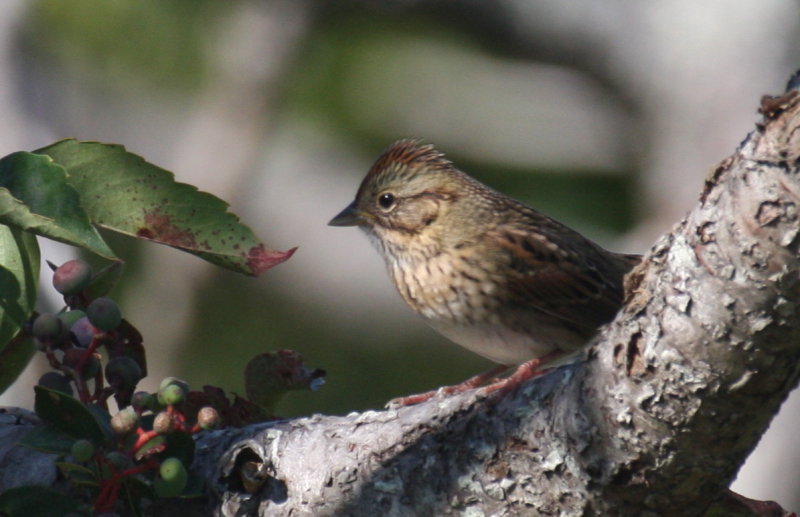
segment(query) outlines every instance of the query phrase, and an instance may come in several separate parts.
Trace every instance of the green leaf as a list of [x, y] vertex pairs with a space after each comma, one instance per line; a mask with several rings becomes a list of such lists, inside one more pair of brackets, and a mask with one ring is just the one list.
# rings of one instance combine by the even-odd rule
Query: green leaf
[[111, 417], [108, 411], [95, 405], [84, 406], [93, 416], [95, 421], [100, 428], [107, 439], [114, 440], [116, 436], [110, 425]]
[[13, 383], [27, 365], [35, 350], [32, 341], [20, 335], [21, 328], [32, 314], [36, 298], [39, 274], [40, 260], [38, 244], [34, 235], [16, 228], [0, 225], [0, 394]]
[[45, 453], [61, 455], [65, 455], [70, 453], [72, 445], [76, 440], [76, 438], [51, 426], [38, 426], [33, 428], [18, 441], [18, 444]]
[[99, 444], [104, 436], [103, 430], [92, 412], [82, 403], [70, 396], [61, 392], [45, 388], [41, 386], [35, 386], [35, 412], [42, 420], [59, 430], [75, 438], [83, 438]]
[[16, 334], [32, 313], [36, 299], [40, 262], [38, 243], [32, 234], [13, 228], [0, 224], [0, 348]]
[[93, 470], [85, 466], [69, 462], [56, 462], [55, 464], [64, 476], [77, 485], [94, 487], [99, 485], [96, 472]]
[[10, 489], [0, 494], [0, 513], [9, 517], [62, 517], [73, 512], [78, 512], [80, 508], [80, 502], [54, 490], [40, 486], [25, 486]]
[[205, 478], [198, 474], [190, 471], [188, 477], [187, 484], [181, 495], [182, 498], [201, 498], [206, 497], [206, 485]]
[[67, 174], [64, 168], [57, 164], [49, 157], [25, 152], [17, 152], [0, 159], [0, 223], [19, 228], [62, 242], [85, 248], [97, 254], [110, 259], [116, 259], [115, 255], [92, 225], [81, 204], [81, 198], [73, 186], [67, 183]]
[[3, 393], [10, 385], [14, 383], [21, 373], [26, 367], [35, 354], [37, 350], [32, 337], [19, 334], [9, 342], [6, 345], [0, 352], [0, 393]]
[[235, 215], [227, 212], [228, 204], [211, 194], [199, 191], [193, 186], [176, 182], [172, 173], [149, 163], [139, 156], [126, 151], [123, 146], [71, 140], [64, 140], [35, 152], [47, 155], [67, 170], [69, 183], [80, 193], [83, 206], [93, 223], [117, 232], [171, 246], [194, 254], [214, 264], [242, 273], [255, 276], [289, 258], [295, 250], [277, 251], [265, 247]]
[[104, 267], [94, 275], [88, 286], [84, 289], [84, 294], [88, 299], [92, 300], [99, 297], [108, 295], [121, 277], [124, 267], [124, 262], [118, 261], [113, 261]]

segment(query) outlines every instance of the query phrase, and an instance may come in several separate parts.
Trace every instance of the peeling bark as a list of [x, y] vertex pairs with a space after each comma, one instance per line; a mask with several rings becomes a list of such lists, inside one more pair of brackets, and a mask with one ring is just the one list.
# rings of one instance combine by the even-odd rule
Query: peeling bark
[[[409, 516], [486, 515], [704, 515], [712, 504], [732, 504], [727, 487], [791, 389], [797, 384], [800, 349], [798, 202], [800, 190], [800, 95], [795, 90], [783, 97], [764, 99], [762, 120], [739, 148], [708, 177], [697, 206], [671, 233], [661, 238], [627, 280], [627, 300], [623, 312], [598, 335], [581, 359], [528, 382], [513, 395], [485, 397], [474, 391], [406, 408], [352, 414], [342, 417], [316, 416], [237, 429], [208, 432], [199, 437], [195, 469], [206, 478], [215, 515]], [[746, 507], [740, 515], [756, 515], [758, 511]]]

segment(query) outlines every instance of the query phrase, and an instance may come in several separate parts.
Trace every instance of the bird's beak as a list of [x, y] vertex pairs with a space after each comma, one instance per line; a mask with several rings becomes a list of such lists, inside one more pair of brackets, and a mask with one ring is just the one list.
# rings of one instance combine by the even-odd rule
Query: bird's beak
[[355, 200], [353, 202], [327, 223], [330, 226], [356, 226], [364, 223], [365, 220], [362, 212], [357, 209]]

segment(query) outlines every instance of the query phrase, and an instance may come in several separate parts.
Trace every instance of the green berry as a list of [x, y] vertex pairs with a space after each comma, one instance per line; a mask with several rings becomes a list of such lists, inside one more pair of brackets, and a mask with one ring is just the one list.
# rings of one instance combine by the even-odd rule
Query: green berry
[[52, 371], [46, 373], [39, 378], [38, 385], [54, 390], [56, 390], [71, 396], [73, 392], [69, 379], [59, 372]]
[[177, 458], [171, 457], [164, 460], [161, 464], [159, 469], [159, 473], [161, 477], [168, 481], [173, 481], [182, 477], [185, 477], [187, 473], [183, 463]]
[[49, 313], [43, 313], [36, 317], [32, 326], [32, 332], [33, 336], [41, 341], [53, 340], [61, 337], [64, 327], [61, 319], [56, 315]]
[[[175, 377], [167, 377], [160, 383], [157, 395], [157, 401], [161, 406], [165, 406], [171, 403], [179, 403], [177, 402], [168, 402], [164, 397], [165, 393], [169, 390], [170, 397], [176, 397], [180, 400], [182, 399], [177, 393], [176, 388], [169, 388], [172, 386], [176, 386], [183, 394], [183, 398], [189, 391], [188, 383]], [[171, 400], [176, 400], [175, 398]]]
[[179, 495], [186, 486], [188, 479], [188, 473], [182, 462], [177, 458], [171, 457], [164, 460], [159, 469], [159, 473], [154, 482], [154, 487], [156, 494], [160, 497], [173, 497]]
[[57, 315], [64, 325], [65, 329], [71, 329], [74, 324], [80, 319], [86, 316], [85, 312], [81, 310], [70, 310], [61, 313]]
[[137, 391], [132, 397], [131, 402], [131, 406], [135, 408], [137, 411], [141, 412], [152, 408], [154, 401], [154, 397], [149, 393], [145, 391]]
[[78, 294], [88, 285], [91, 280], [93, 272], [91, 266], [83, 260], [75, 259], [77, 260], [71, 260], [63, 264], [54, 271], [53, 280], [53, 286], [59, 293], [67, 295]]
[[163, 379], [159, 386], [159, 391], [164, 389], [170, 385], [176, 385], [181, 386], [184, 391], [187, 392], [189, 387], [187, 382], [175, 377], [170, 376]]
[[180, 404], [185, 398], [186, 393], [182, 387], [176, 384], [172, 384], [160, 391], [162, 402], [167, 405], [171, 405]]
[[123, 319], [118, 305], [112, 299], [105, 297], [101, 297], [92, 301], [86, 309], [86, 314], [92, 324], [99, 329], [105, 331], [110, 331], [118, 327]]
[[79, 462], [86, 462], [94, 455], [95, 449], [93, 444], [89, 440], [83, 439], [79, 439], [73, 443], [71, 450], [71, 454], [74, 459]]

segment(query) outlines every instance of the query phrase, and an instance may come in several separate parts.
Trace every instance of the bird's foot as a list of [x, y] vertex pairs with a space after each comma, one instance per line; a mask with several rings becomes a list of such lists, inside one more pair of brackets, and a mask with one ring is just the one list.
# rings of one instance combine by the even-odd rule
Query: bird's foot
[[472, 377], [461, 383], [455, 385], [442, 387], [438, 389], [423, 393], [392, 399], [386, 405], [387, 408], [395, 408], [413, 405], [425, 402], [435, 397], [445, 397], [449, 396], [482, 386], [491, 380], [494, 383], [498, 382], [495, 377], [505, 371], [510, 367], [504, 365], [500, 365], [487, 371]]
[[539, 358], [535, 358], [520, 364], [514, 373], [506, 378], [497, 379], [490, 384], [482, 388], [482, 393], [486, 395], [499, 391], [501, 395], [513, 392], [521, 385], [528, 380], [548, 372], [551, 368], [547, 366], [541, 367], [548, 363], [565, 355], [565, 352], [559, 351], [555, 351]]

